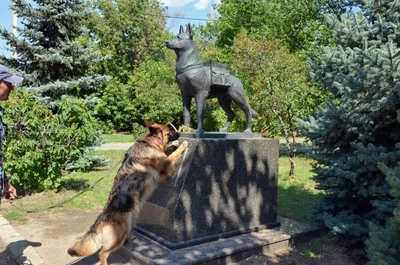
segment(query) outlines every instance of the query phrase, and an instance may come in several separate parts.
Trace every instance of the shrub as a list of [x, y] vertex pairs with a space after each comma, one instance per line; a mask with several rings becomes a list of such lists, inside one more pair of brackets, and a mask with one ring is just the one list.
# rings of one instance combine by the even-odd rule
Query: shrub
[[67, 165], [79, 161], [85, 154], [88, 147], [99, 143], [100, 135], [97, 123], [82, 100], [67, 96], [63, 96], [57, 107], [57, 114], [54, 114], [31, 94], [24, 91], [16, 91], [5, 105], [5, 112], [2, 120], [7, 124], [8, 131], [3, 148], [6, 173], [11, 182], [23, 192], [37, 192], [58, 187], [61, 181], [63, 171]]

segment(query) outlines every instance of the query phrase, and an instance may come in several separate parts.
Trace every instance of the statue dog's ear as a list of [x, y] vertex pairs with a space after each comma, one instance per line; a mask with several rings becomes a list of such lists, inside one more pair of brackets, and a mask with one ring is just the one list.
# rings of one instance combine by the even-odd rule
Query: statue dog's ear
[[180, 24], [180, 27], [179, 34], [183, 33], [184, 31], [182, 24], [181, 26]]
[[186, 33], [189, 35], [190, 39], [193, 39], [193, 36], [191, 24], [189, 23], [186, 28]]

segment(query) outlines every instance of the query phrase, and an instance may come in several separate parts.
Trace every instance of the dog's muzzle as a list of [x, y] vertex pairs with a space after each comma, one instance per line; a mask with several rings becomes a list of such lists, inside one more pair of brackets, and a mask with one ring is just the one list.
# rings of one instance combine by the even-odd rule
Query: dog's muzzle
[[169, 141], [174, 141], [178, 139], [180, 135], [180, 133], [175, 131], [170, 131], [169, 134]]

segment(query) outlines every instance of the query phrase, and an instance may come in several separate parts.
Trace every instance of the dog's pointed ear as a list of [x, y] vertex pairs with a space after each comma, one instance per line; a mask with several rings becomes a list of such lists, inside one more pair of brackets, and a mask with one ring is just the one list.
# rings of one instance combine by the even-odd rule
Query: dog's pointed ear
[[151, 121], [145, 120], [144, 122], [150, 133], [150, 135], [151, 135], [155, 134], [158, 130], [158, 128], [154, 125], [157, 124]]
[[179, 34], [184, 32], [183, 26], [181, 24], [180, 27]]
[[154, 122], [148, 120], [144, 120], [145, 126], [148, 128], [152, 127], [153, 124], [154, 126]]
[[189, 36], [191, 40], [192, 38], [193, 40], [193, 36], [191, 24], [190, 23], [187, 25], [186, 32]]

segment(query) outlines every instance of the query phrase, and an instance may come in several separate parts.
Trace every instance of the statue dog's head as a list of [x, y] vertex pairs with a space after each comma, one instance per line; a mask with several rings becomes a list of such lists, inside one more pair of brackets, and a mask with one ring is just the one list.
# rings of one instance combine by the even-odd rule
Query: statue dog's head
[[184, 31], [182, 26], [181, 24], [179, 33], [176, 38], [168, 41], [166, 43], [167, 48], [174, 50], [179, 50], [184, 49], [184, 48], [189, 46], [194, 43], [193, 40], [193, 36], [192, 29], [190, 24], [189, 23], [186, 27], [186, 31]]

